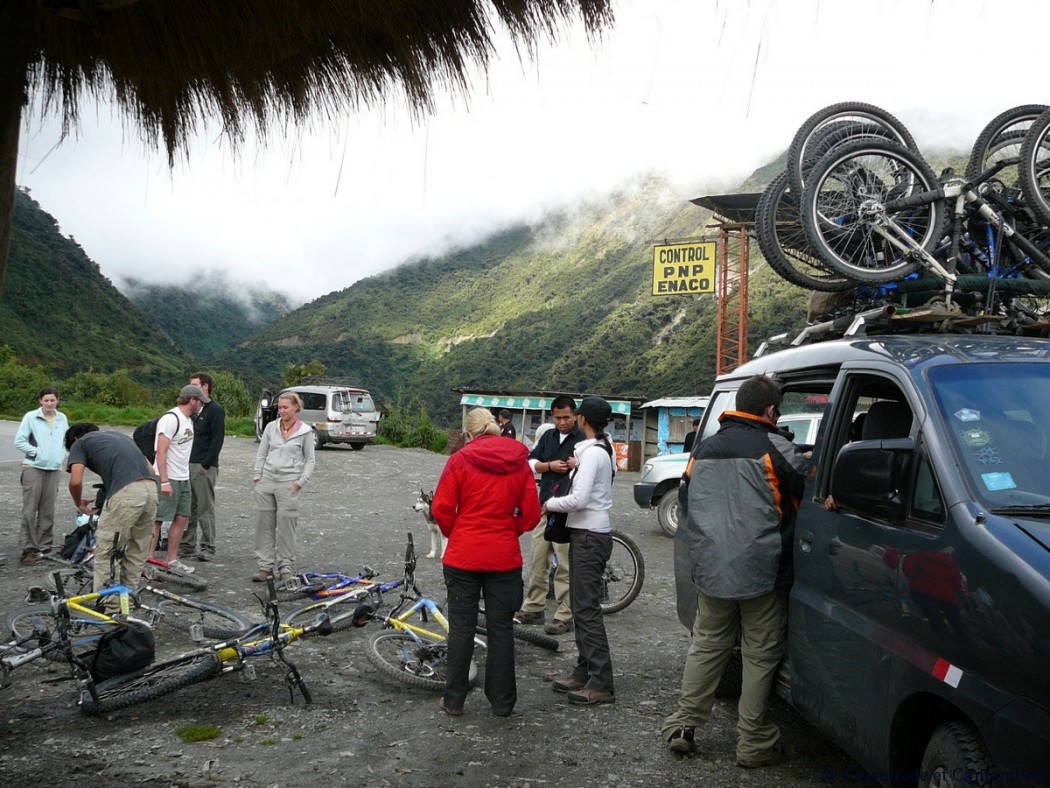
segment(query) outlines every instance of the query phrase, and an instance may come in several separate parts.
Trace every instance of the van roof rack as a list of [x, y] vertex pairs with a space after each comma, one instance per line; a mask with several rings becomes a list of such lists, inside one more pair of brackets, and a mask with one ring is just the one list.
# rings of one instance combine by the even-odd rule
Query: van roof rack
[[304, 385], [333, 386], [342, 386], [364, 390], [368, 390], [366, 388], [350, 378], [342, 377], [320, 376], [305, 376], [299, 384]]
[[[948, 295], [940, 278], [907, 280], [880, 287], [875, 291], [877, 298], [870, 297], [871, 288], [866, 287], [840, 294], [818, 294], [824, 297], [822, 320], [812, 322], [800, 330], [771, 336], [758, 347], [755, 357], [777, 350], [826, 340], [892, 334], [942, 333], [1050, 336], [1050, 280], [991, 278], [979, 275], [964, 275], [959, 277], [954, 291]], [[1048, 299], [1045, 304], [1029, 304], [1018, 296]]]

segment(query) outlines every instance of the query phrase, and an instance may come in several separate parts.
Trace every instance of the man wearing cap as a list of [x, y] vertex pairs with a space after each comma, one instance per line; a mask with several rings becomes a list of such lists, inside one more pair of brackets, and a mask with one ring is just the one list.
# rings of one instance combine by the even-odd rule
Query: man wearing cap
[[510, 411], [506, 409], [500, 409], [498, 416], [498, 422], [500, 429], [500, 435], [504, 437], [508, 437], [513, 440], [517, 440], [516, 429], [513, 423]]
[[198, 385], [186, 385], [180, 391], [176, 406], [161, 416], [157, 423], [154, 470], [160, 483], [159, 503], [149, 551], [151, 556], [159, 541], [162, 522], [170, 522], [165, 559], [170, 567], [188, 573], [193, 573], [194, 569], [182, 563], [178, 557], [179, 546], [192, 508], [192, 496], [189, 479], [189, 460], [194, 437], [194, 418], [210, 399]]
[[[214, 560], [216, 549], [215, 507], [215, 489], [218, 475], [219, 457], [224, 442], [225, 428], [225, 415], [222, 407], [215, 399], [203, 405], [194, 423], [194, 437], [190, 457], [190, 483], [192, 495], [191, 515], [185, 530], [180, 548], [180, 560], [193, 556], [196, 548], [196, 557], [200, 562]], [[213, 379], [208, 373], [198, 372], [190, 376], [190, 384], [200, 387], [209, 399], [213, 391]], [[198, 523], [200, 527], [200, 541], [197, 547]]]

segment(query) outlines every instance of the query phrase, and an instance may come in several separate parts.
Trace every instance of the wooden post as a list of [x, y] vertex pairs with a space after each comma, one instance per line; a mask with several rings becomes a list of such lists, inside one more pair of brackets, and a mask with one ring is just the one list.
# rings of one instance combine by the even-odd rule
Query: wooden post
[[14, 0], [0, 0], [0, 298], [2, 296], [10, 245], [15, 194], [15, 179], [17, 166], [20, 128], [23, 109], [27, 102], [27, 78], [33, 15], [36, 11], [36, 4]]

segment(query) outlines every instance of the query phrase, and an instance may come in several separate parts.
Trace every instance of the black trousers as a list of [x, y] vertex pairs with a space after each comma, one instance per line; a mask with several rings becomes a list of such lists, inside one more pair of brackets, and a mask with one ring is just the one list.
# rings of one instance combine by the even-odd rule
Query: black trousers
[[517, 699], [514, 659], [513, 616], [523, 602], [523, 586], [521, 568], [499, 572], [472, 571], [443, 566], [448, 598], [448, 617], [450, 628], [448, 639], [448, 670], [443, 702], [450, 709], [462, 709], [469, 689], [469, 670], [474, 650], [480, 598], [484, 598], [486, 625], [488, 633], [485, 667], [485, 693], [495, 714], [505, 716], [511, 714]]
[[601, 691], [614, 692], [610, 650], [601, 607], [601, 591], [602, 577], [611, 554], [612, 542], [610, 534], [570, 528], [570, 599], [575, 626], [575, 639], [578, 652], [577, 662], [572, 674], [573, 679], [584, 682], [587, 688]]

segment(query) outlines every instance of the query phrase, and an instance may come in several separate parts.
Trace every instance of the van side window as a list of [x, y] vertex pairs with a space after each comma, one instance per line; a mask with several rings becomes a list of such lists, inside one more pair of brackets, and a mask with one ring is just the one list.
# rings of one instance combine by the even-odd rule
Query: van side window
[[945, 519], [945, 506], [931, 468], [925, 456], [920, 454], [917, 458], [915, 475], [912, 494], [911, 513], [913, 518], [935, 525], [943, 526]]
[[300, 392], [299, 395], [303, 403], [303, 410], [316, 411], [324, 411], [327, 409], [326, 404], [326, 395], [322, 393]]

